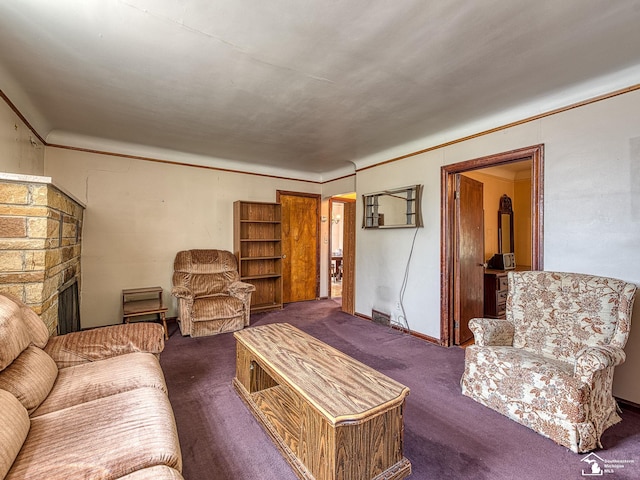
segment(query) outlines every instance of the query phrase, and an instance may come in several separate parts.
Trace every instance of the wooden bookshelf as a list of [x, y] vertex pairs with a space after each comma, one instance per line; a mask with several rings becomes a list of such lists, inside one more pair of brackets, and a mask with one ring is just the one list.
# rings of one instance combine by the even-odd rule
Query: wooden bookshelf
[[275, 203], [236, 201], [234, 205], [234, 251], [238, 261], [238, 266], [241, 280], [254, 285], [257, 289], [252, 293], [251, 306], [251, 312], [282, 308], [282, 249], [281, 226], [281, 204]]

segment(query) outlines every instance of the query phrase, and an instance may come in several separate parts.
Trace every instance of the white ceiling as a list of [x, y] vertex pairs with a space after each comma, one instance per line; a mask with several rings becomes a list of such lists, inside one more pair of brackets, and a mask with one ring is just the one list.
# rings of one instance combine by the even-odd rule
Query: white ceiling
[[327, 178], [360, 166], [406, 154], [461, 135], [467, 135], [601, 94], [640, 83], [640, 0], [270, 0], [3, 0], [0, 4], [0, 88], [48, 143], [152, 155], [172, 160], [217, 165], [317, 179]]

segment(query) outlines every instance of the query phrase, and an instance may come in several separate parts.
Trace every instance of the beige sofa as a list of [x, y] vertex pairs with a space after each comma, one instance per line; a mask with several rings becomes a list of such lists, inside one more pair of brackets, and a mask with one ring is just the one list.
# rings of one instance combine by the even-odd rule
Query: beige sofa
[[158, 357], [164, 346], [162, 326], [151, 323], [124, 324], [51, 337], [41, 319], [30, 309], [19, 301], [0, 294], [0, 478], [11, 479], [155, 479], [181, 479], [182, 460], [174, 418]]

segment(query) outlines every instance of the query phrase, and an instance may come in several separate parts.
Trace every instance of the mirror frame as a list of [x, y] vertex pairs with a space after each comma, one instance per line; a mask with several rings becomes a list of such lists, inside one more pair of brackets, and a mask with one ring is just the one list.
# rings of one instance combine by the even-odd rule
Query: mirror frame
[[[514, 223], [512, 201], [508, 195], [504, 194], [500, 199], [498, 214], [498, 253], [510, 253], [514, 253]], [[510, 250], [507, 252], [503, 252], [503, 233], [505, 227], [502, 222], [503, 215], [509, 215], [509, 225], [508, 225], [510, 240]]]
[[[363, 215], [362, 228], [367, 229], [417, 228], [423, 226], [421, 211], [422, 185], [418, 184], [399, 188], [390, 189], [379, 192], [375, 192], [367, 194], [363, 194]], [[380, 196], [398, 196], [398, 194], [405, 194], [407, 207], [406, 212], [406, 223], [389, 225], [384, 223], [384, 212], [378, 212], [379, 203], [378, 200]]]

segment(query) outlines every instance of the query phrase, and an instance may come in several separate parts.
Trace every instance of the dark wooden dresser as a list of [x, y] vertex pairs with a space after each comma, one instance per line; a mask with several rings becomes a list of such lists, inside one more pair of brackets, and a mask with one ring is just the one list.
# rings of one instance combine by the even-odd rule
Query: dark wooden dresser
[[486, 269], [484, 275], [484, 316], [487, 318], [499, 318], [504, 319], [506, 311], [506, 303], [508, 292], [507, 270], [498, 270]]

